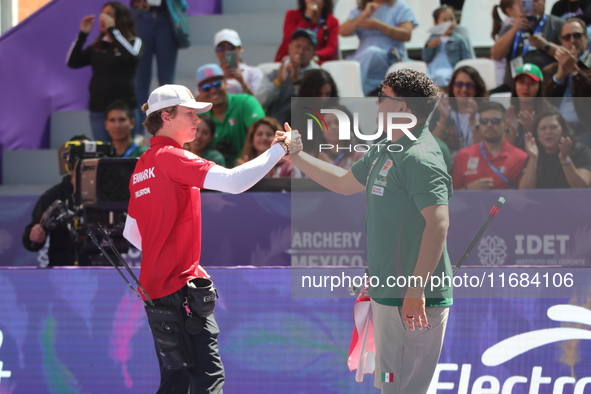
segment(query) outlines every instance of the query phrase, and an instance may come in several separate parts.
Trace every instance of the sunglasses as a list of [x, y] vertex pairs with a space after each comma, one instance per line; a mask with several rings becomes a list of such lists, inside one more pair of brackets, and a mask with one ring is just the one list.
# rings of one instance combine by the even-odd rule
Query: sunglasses
[[581, 39], [583, 37], [583, 33], [577, 32], [575, 33], [570, 33], [560, 37], [562, 41], [570, 41], [571, 37], [577, 40]]
[[377, 96], [378, 98], [378, 103], [383, 103], [386, 99], [391, 100], [402, 102], [406, 100], [399, 98], [395, 97], [387, 96], [382, 92], [379, 92]]
[[234, 51], [236, 48], [237, 47], [231, 44], [224, 45], [222, 44], [218, 44], [215, 49], [216, 52], [221, 53], [225, 51]]
[[465, 82], [457, 81], [459, 82], [455, 82], [454, 85], [457, 89], [461, 89], [465, 87], [467, 90], [471, 90], [475, 89], [475, 84], [471, 82], [463, 83]]
[[486, 126], [490, 123], [489, 122], [493, 125], [497, 126], [501, 124], [502, 120], [501, 118], [480, 118], [479, 121], [480, 124]]
[[211, 83], [201, 85], [199, 88], [204, 92], [209, 92], [212, 88], [219, 89], [220, 89], [222, 84], [222, 80], [218, 80]]

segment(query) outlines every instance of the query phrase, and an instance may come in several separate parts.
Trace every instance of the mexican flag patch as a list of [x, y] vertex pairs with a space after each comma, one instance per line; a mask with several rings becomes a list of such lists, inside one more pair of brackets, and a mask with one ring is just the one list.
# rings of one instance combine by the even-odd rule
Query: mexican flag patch
[[381, 381], [384, 382], [394, 382], [394, 374], [392, 373], [381, 373]]

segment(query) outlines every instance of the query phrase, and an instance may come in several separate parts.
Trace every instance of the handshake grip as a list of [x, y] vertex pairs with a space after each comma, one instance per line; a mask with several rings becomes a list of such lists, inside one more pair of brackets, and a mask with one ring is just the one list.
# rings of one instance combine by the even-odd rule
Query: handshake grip
[[288, 127], [288, 131], [277, 131], [275, 136], [277, 143], [281, 145], [285, 151], [285, 156], [297, 153], [302, 150], [303, 144], [302, 146], [301, 136], [297, 130], [292, 130]]

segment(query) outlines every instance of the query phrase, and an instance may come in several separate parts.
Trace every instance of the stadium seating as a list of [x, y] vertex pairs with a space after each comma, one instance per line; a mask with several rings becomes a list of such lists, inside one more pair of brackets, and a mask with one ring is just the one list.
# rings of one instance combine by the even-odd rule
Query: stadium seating
[[362, 86], [361, 74], [359, 62], [351, 60], [339, 60], [335, 61], [328, 61], [323, 63], [321, 67], [331, 74], [337, 86], [340, 97], [364, 97]]
[[493, 6], [498, 4], [499, 0], [465, 0], [462, 11], [462, 16], [460, 24], [470, 32], [470, 41], [473, 47], [489, 47], [495, 43], [491, 37], [492, 27], [492, 10]]
[[456, 69], [462, 66], [471, 66], [477, 70], [484, 81], [486, 86], [486, 89], [489, 90], [493, 89], [498, 86], [496, 81], [495, 70], [495, 65], [493, 61], [489, 59], [481, 58], [476, 59], [467, 59], [459, 61], [456, 65], [454, 69]]
[[[357, 7], [357, 3], [356, 0], [338, 0], [335, 5], [334, 10], [334, 15], [338, 20], [340, 24], [344, 23], [349, 17], [351, 11]], [[343, 59], [343, 52], [349, 52], [353, 51], [357, 49], [359, 45], [359, 38], [355, 35], [344, 37], [339, 35], [339, 58]]]
[[61, 180], [59, 173], [59, 169], [57, 149], [41, 149], [39, 150], [21, 150], [3, 151], [2, 158], [2, 178], [3, 186], [10, 185], [51, 185], [59, 183]]
[[501, 93], [494, 93], [490, 95], [490, 101], [501, 103], [507, 110], [510, 107], [511, 103], [510, 96], [511, 98], [511, 93], [509, 92], [503, 92]]
[[397, 62], [391, 65], [388, 69], [386, 73], [386, 75], [390, 74], [392, 72], [397, 70], [406, 68], [414, 70], [425, 73], [427, 73], [427, 64], [423, 61], [403, 61], [401, 62]]
[[421, 49], [430, 35], [428, 31], [434, 24], [432, 14], [434, 10], [440, 6], [440, 0], [408, 0], [406, 2], [412, 10], [418, 22], [418, 26], [413, 30], [411, 40], [406, 45], [407, 50], [410, 49]]
[[281, 62], [265, 62], [257, 65], [257, 67], [261, 70], [264, 75], [268, 75], [273, 71], [279, 69]]

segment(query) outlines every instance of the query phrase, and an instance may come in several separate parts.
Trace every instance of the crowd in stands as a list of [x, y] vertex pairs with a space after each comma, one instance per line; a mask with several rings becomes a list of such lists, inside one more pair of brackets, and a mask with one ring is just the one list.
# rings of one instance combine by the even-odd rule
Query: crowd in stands
[[[545, 14], [545, 0], [531, 0], [532, 9], [523, 9], [521, 0], [501, 0], [492, 11], [494, 45], [489, 49], [501, 86], [487, 86], [490, 75], [480, 75], [478, 68], [457, 63], [476, 57], [467, 32], [459, 27], [454, 7], [443, 5], [432, 11], [433, 25], [421, 53], [428, 74], [440, 88], [443, 96], [429, 119], [429, 129], [441, 147], [456, 189], [549, 188], [589, 187], [591, 183], [591, 113], [584, 98], [591, 95], [591, 55], [589, 47], [591, 0], [559, 0], [553, 5], [551, 14]], [[364, 96], [379, 96], [379, 84], [394, 63], [410, 60], [405, 45], [411, 38], [418, 21], [405, 0], [361, 0], [345, 20], [337, 20], [333, 14], [333, 0], [298, 0], [297, 8], [286, 12], [281, 43], [275, 56], [276, 67], [270, 71], [243, 62], [242, 55], [249, 43], [243, 43], [238, 32], [227, 26], [211, 35], [218, 64], [196, 64], [195, 86], [188, 86], [198, 101], [213, 102], [212, 110], [202, 117], [195, 140], [184, 148], [228, 168], [253, 159], [268, 148], [275, 130], [283, 130], [285, 121], [302, 129], [306, 123], [291, 112], [292, 100], [315, 98], [314, 109], [337, 109], [351, 115], [340, 101], [335, 77], [321, 67], [323, 63], [341, 58], [358, 62]], [[89, 16], [82, 18], [79, 35], [68, 55], [68, 65], [73, 68], [92, 66], [89, 108], [94, 138], [113, 142], [117, 157], [140, 153], [146, 149], [132, 138], [137, 134], [144, 135], [139, 108], [148, 96], [153, 55], [157, 60], [159, 84], [173, 83], [177, 51], [184, 46], [171, 21], [178, 0], [164, 0], [157, 6], [146, 0], [131, 0], [129, 7], [119, 2], [106, 2], [99, 17], [99, 35], [90, 45], [83, 47], [96, 17]], [[348, 169], [364, 153], [346, 149], [338, 137], [337, 115], [324, 113], [322, 132], [313, 137], [316, 157]], [[360, 47], [345, 57], [338, 48], [339, 36], [357, 35]], [[269, 173], [269, 177], [295, 176], [289, 162], [281, 162]], [[348, 146], [355, 146], [355, 135], [352, 131]], [[274, 59], [258, 59], [262, 63]]]

